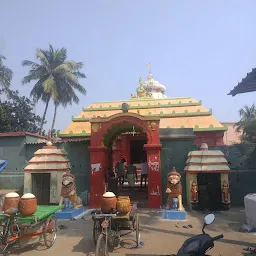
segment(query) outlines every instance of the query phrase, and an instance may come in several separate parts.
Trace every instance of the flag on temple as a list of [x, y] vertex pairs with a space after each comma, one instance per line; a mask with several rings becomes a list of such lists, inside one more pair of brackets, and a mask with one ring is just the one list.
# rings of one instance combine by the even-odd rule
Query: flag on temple
[[148, 62], [150, 63], [147, 63], [146, 67], [147, 65], [147, 67], [151, 66], [151, 62]]

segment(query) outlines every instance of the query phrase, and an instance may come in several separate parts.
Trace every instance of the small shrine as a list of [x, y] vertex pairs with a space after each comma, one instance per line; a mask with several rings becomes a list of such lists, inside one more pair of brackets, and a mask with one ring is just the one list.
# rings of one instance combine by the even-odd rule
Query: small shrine
[[223, 153], [219, 150], [209, 150], [207, 143], [202, 143], [199, 151], [193, 151], [189, 152], [187, 161], [186, 162], [186, 166], [184, 170], [186, 174], [187, 203], [190, 209], [201, 210], [214, 210], [229, 209], [230, 207], [229, 177], [228, 173], [230, 172], [230, 169]]
[[55, 146], [53, 146], [51, 142], [47, 142], [47, 145], [42, 148], [38, 150], [34, 153], [34, 157], [30, 160], [28, 164], [24, 169], [24, 193], [31, 193], [35, 195], [38, 200], [38, 203], [42, 205], [53, 204], [58, 204], [60, 200], [61, 191], [62, 187], [62, 180], [63, 174], [70, 171], [70, 165], [65, 152], [61, 149], [59, 149]]

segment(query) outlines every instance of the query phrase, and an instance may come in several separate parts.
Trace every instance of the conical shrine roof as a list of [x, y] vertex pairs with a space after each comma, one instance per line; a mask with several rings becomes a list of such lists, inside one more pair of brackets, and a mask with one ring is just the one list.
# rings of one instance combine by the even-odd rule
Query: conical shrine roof
[[196, 151], [192, 151], [188, 153], [188, 158], [186, 162], [186, 166], [184, 169], [185, 172], [190, 173], [213, 173], [230, 172], [230, 169], [228, 165], [228, 161], [225, 158], [224, 154], [219, 150], [208, 150], [208, 147], [206, 143], [203, 143], [203, 148], [201, 145], [201, 150]]
[[59, 149], [55, 146], [48, 142], [46, 146], [43, 146], [43, 148], [38, 150], [34, 153], [34, 157], [30, 160], [28, 165], [24, 168], [24, 171], [61, 171], [65, 172], [70, 170], [69, 160], [68, 160], [65, 152], [61, 149]]

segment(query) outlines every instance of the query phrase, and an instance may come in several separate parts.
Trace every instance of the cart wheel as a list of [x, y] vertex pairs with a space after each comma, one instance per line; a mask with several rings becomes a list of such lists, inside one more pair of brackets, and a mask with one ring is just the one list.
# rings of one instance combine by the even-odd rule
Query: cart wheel
[[99, 220], [95, 220], [97, 221], [94, 221], [93, 234], [93, 238], [95, 246], [96, 245], [100, 234], [101, 234], [102, 229], [101, 224]]
[[46, 247], [49, 248], [53, 246], [56, 240], [57, 232], [57, 221], [55, 216], [50, 216], [46, 222], [45, 221], [45, 226], [43, 231], [43, 235], [44, 241]]
[[135, 223], [136, 227], [135, 226], [136, 230], [136, 246], [139, 246], [140, 244], [140, 228], [139, 217], [137, 214], [136, 217]]
[[98, 238], [96, 248], [95, 256], [108, 256], [108, 244], [107, 246], [105, 235], [102, 233], [101, 233]]

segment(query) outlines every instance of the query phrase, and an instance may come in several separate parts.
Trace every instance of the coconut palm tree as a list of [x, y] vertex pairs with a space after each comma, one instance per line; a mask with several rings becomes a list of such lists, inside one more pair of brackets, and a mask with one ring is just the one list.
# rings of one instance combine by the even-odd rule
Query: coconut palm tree
[[85, 75], [80, 71], [83, 66], [84, 65], [80, 62], [71, 61], [67, 60], [67, 50], [64, 48], [58, 49], [54, 49], [50, 44], [48, 50], [37, 49], [36, 55], [39, 63], [27, 60], [22, 61], [22, 65], [30, 67], [29, 74], [23, 78], [22, 83], [25, 84], [29, 83], [32, 81], [37, 80], [32, 89], [30, 95], [37, 103], [41, 99], [45, 104], [45, 108], [42, 119], [42, 123], [40, 129], [40, 133], [42, 132], [44, 123], [50, 100], [54, 101], [55, 109], [53, 121], [53, 127], [55, 122], [57, 109], [59, 105], [66, 106], [73, 102], [78, 103], [79, 99], [75, 92], [76, 90], [85, 95], [86, 91], [84, 87], [79, 83], [78, 78], [85, 78]]
[[13, 74], [12, 70], [8, 68], [4, 65], [3, 60], [7, 60], [6, 59], [4, 56], [0, 55], [0, 87], [4, 89], [5, 90], [9, 88], [10, 86], [11, 81]]
[[256, 119], [256, 108], [254, 104], [251, 106], [245, 105], [243, 109], [242, 107], [239, 111], [240, 119], [241, 120], [234, 125], [235, 127], [236, 125], [236, 131], [239, 132], [240, 132], [240, 130], [244, 129], [245, 126], [250, 122], [255, 119]]

